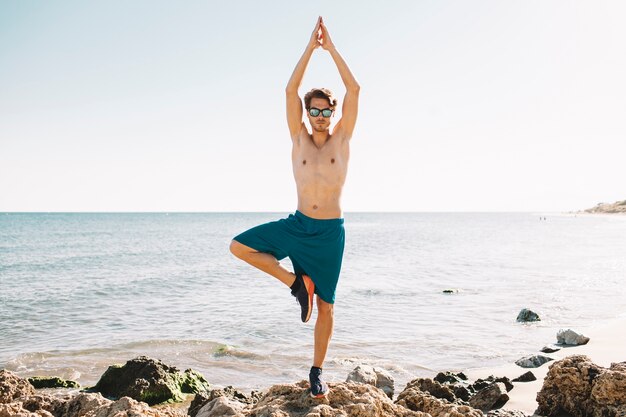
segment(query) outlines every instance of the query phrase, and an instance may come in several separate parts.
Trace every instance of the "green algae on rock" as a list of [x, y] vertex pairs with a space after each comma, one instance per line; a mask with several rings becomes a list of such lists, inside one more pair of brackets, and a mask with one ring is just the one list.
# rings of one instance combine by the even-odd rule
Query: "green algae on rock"
[[74, 381], [70, 380], [66, 380], [59, 377], [54, 377], [36, 376], [34, 377], [29, 377], [28, 381], [33, 387], [37, 389], [46, 388], [80, 388], [80, 384]]
[[202, 375], [196, 371], [189, 369], [182, 373], [177, 368], [163, 364], [162, 361], [143, 356], [127, 361], [125, 365], [113, 365], [108, 368], [94, 387], [89, 391], [101, 392], [105, 397], [118, 398], [127, 396], [139, 401], [143, 401], [151, 405], [162, 403], [180, 402], [185, 400], [186, 394], [193, 394], [210, 390], [210, 385]]

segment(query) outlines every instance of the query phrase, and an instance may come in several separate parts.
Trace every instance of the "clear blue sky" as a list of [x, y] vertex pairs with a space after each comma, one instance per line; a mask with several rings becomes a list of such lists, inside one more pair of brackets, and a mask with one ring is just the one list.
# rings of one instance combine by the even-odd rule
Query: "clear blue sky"
[[[350, 169], [342, 203], [345, 211], [565, 211], [626, 198], [626, 47], [626, 1], [476, 1], [458, 0], [373, 2], [355, 1], [230, 1], [0, 1], [0, 211], [293, 211], [296, 205], [284, 104], [284, 87], [307, 42], [318, 15], [323, 15], [335, 44], [362, 85], [359, 120], [353, 137]], [[317, 85], [331, 88], [343, 99], [343, 86], [328, 52], [316, 50], [302, 85], [302, 92]]]

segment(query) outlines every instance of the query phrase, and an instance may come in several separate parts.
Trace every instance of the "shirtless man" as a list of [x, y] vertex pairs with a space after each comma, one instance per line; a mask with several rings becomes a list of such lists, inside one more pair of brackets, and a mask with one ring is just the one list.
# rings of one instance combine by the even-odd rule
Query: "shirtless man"
[[[344, 248], [344, 230], [340, 199], [347, 172], [350, 140], [356, 123], [360, 87], [343, 59], [334, 46], [323, 20], [319, 17], [305, 51], [296, 66], [286, 88], [287, 120], [292, 141], [292, 162], [298, 197], [297, 211], [287, 218], [257, 226], [233, 238], [229, 249], [235, 256], [276, 278], [289, 287], [301, 306], [301, 318], [304, 323], [309, 320], [313, 306], [313, 294], [317, 294], [316, 301], [318, 312], [314, 334], [314, 360], [309, 376], [312, 397], [319, 398], [328, 394], [328, 385], [321, 379], [322, 367], [333, 330], [333, 308]], [[298, 92], [305, 70], [314, 51], [320, 47], [329, 52], [337, 67], [346, 89], [342, 110], [342, 116], [330, 134], [330, 123], [338, 103], [328, 89], [313, 89], [306, 94], [304, 100], [308, 120], [313, 130], [309, 132], [303, 121], [303, 105]], [[278, 262], [288, 256], [292, 262], [295, 272], [289, 271]]]

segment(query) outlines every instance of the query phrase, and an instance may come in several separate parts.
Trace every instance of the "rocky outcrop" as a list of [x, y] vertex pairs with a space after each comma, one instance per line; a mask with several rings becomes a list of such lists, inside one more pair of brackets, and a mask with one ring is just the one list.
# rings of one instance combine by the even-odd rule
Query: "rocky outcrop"
[[99, 392], [107, 397], [116, 398], [127, 396], [139, 401], [152, 405], [164, 402], [179, 402], [184, 400], [186, 394], [191, 394], [210, 390], [209, 384], [202, 375], [193, 370], [189, 369], [182, 374], [177, 368], [163, 364], [161, 361], [149, 358], [144, 355], [127, 362], [124, 366], [116, 365], [110, 366], [97, 383], [90, 391]]
[[9, 371], [4, 370], [0, 370], [0, 404], [9, 403], [19, 398], [34, 394], [35, 392], [33, 386], [25, 379], [21, 378]]
[[590, 338], [585, 336], [570, 329], [560, 329], [557, 334], [557, 343], [563, 345], [569, 345], [574, 346], [587, 344]]
[[552, 358], [546, 356], [540, 355], [531, 355], [518, 359], [515, 363], [519, 366], [525, 368], [537, 368], [546, 363], [553, 360]]
[[541, 390], [537, 395], [537, 401], [539, 405], [537, 412], [542, 415], [549, 417], [556, 416], [560, 413], [565, 412], [575, 417], [619, 417], [626, 416], [626, 362], [614, 363], [608, 369], [595, 365], [586, 355], [572, 355], [550, 365], [549, 370]]
[[127, 397], [114, 401], [107, 399], [98, 393], [79, 393], [77, 394], [67, 394], [63, 396], [55, 396], [44, 394], [37, 394], [17, 399], [10, 403], [0, 405], [0, 417], [132, 417], [137, 416], [148, 417], [181, 417], [185, 415], [183, 411], [166, 408], [155, 409], [150, 407], [145, 403], [139, 402]]
[[389, 398], [393, 398], [394, 392], [394, 379], [391, 374], [383, 369], [365, 365], [358, 365], [347, 377], [346, 382], [356, 382], [369, 384], [381, 389], [387, 394]]
[[516, 320], [518, 322], [532, 322], [539, 321], [541, 320], [538, 314], [529, 309], [525, 308], [524, 307], [519, 313]]
[[33, 387], [37, 389], [46, 388], [80, 388], [80, 384], [74, 381], [68, 380], [63, 379], [58, 377], [29, 377], [28, 381]]
[[424, 379], [420, 379], [409, 382], [406, 387], [398, 396], [396, 403], [411, 410], [429, 414], [433, 417], [483, 417], [483, 413], [479, 410], [473, 408], [468, 405], [464, 405], [450, 402], [447, 400], [438, 398], [426, 392], [422, 391], [420, 387], [424, 386]]
[[245, 415], [251, 417], [301, 417], [339, 416], [346, 417], [430, 417], [425, 414], [393, 403], [383, 391], [371, 385], [353, 382], [335, 383], [329, 383], [330, 392], [325, 399], [314, 399], [310, 397], [309, 385], [308, 381], [302, 381], [296, 384], [273, 385]]
[[595, 207], [588, 209], [584, 210], [584, 212], [589, 213], [596, 213], [615, 214], [622, 213], [626, 214], [626, 200], [618, 201], [614, 203], [598, 203]]

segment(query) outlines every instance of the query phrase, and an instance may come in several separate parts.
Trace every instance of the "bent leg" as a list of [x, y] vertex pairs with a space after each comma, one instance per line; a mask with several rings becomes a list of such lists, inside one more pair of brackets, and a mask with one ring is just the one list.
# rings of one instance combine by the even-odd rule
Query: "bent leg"
[[321, 368], [325, 359], [329, 343], [332, 337], [334, 322], [334, 305], [324, 301], [317, 295], [317, 302], [318, 314], [315, 327], [314, 336], [314, 355], [313, 366]]
[[295, 275], [283, 267], [277, 259], [272, 254], [260, 252], [254, 249], [242, 244], [236, 240], [232, 240], [230, 246], [230, 251], [238, 258], [243, 260], [253, 266], [273, 276], [289, 287], [295, 282]]

